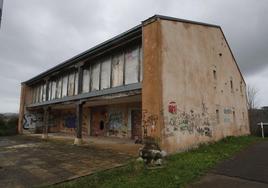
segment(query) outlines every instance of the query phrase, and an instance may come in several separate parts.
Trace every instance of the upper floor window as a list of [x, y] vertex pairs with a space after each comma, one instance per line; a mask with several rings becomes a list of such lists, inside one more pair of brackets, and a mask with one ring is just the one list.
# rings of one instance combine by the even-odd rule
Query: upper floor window
[[101, 64], [101, 89], [105, 89], [110, 87], [110, 85], [111, 79], [110, 81], [111, 73], [111, 60], [112, 59], [108, 58], [104, 60], [103, 60]]
[[[96, 60], [88, 65], [84, 66], [82, 72], [82, 92], [85, 93], [96, 90], [105, 89], [113, 87], [121, 86], [127, 84], [137, 83], [142, 80], [142, 52], [141, 47], [137, 45], [129, 48], [126, 50], [116, 53], [110, 57], [108, 56], [104, 57], [100, 60]], [[51, 79], [48, 84], [48, 89], [46, 84], [40, 84], [32, 89], [33, 103], [42, 102], [46, 100], [51, 100], [58, 99], [63, 97], [76, 95], [80, 93], [78, 93], [78, 78], [79, 76], [78, 71], [66, 70], [69, 72], [64, 72], [63, 74], [59, 75], [55, 78]]]
[[61, 77], [57, 79], [56, 90], [56, 96], [57, 100], [59, 98], [61, 98], [62, 94], [62, 78]]
[[40, 85], [39, 89], [40, 88], [39, 102], [42, 102], [43, 100], [43, 93], [44, 89], [43, 85]]
[[100, 83], [99, 85], [100, 81], [99, 83], [100, 79], [100, 63], [96, 63], [92, 65], [91, 68], [92, 69], [91, 74], [91, 91], [98, 90], [99, 90], [99, 87]]
[[130, 49], [126, 51], [125, 56], [125, 84], [137, 83], [139, 78], [139, 48], [137, 47]]
[[68, 82], [68, 75], [65, 75], [62, 80], [62, 97], [66, 97], [67, 96]]
[[75, 73], [73, 72], [69, 74], [68, 81], [68, 96], [73, 96], [74, 95], [75, 83]]
[[112, 62], [112, 87], [114, 87], [118, 86], [123, 85], [123, 80], [124, 58], [123, 53], [120, 53], [118, 54], [114, 56], [113, 55]]
[[74, 83], [75, 81], [74, 85], [75, 83], [74, 90], [74, 95], [77, 95], [78, 93], [78, 73], [76, 70], [75, 75], [75, 79]]
[[83, 84], [82, 91], [83, 93], [88, 92], [89, 92], [90, 88], [89, 89], [90, 85], [90, 69], [88, 68], [86, 69], [84, 69], [83, 72]]
[[56, 97], [56, 89], [57, 83], [54, 79], [52, 82], [51, 80], [51, 100], [55, 99]]

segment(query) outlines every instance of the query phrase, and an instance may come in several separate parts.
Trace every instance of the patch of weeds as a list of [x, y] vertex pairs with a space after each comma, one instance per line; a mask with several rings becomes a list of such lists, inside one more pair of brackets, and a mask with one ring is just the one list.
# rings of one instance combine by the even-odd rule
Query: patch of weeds
[[243, 136], [239, 137], [228, 137], [218, 142], [207, 144], [203, 144], [198, 148], [189, 151], [168, 156], [165, 168], [150, 170], [145, 169], [143, 163], [135, 161], [130, 162], [125, 166], [109, 170], [103, 171], [84, 177], [79, 178], [75, 180], [55, 185], [50, 187], [56, 188], [87, 187], [96, 187], [105, 188], [109, 187], [113, 188], [150, 187], [158, 188], [167, 187], [181, 187], [198, 179], [202, 175], [221, 161], [232, 156], [254, 142], [259, 141], [260, 138], [249, 136]]

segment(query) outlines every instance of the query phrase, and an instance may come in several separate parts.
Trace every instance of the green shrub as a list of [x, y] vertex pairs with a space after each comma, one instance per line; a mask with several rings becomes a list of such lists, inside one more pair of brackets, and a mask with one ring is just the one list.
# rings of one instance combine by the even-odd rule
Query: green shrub
[[18, 119], [17, 117], [13, 117], [11, 118], [6, 121], [4, 119], [0, 118], [0, 136], [6, 136], [13, 135], [17, 134], [17, 129]]

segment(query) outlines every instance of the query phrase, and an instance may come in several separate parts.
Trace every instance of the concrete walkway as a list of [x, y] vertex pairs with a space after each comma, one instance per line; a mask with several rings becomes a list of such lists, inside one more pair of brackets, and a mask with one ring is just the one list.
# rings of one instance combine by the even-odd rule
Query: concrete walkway
[[37, 137], [23, 136], [12, 136], [10, 137], [0, 137], [0, 187], [7, 188], [12, 187], [31, 187], [51, 184], [87, 175], [99, 171], [123, 165], [135, 156], [132, 155], [107, 148], [103, 148], [92, 144], [88, 144], [81, 146], [75, 146], [69, 143], [57, 140], [43, 141]]
[[251, 188], [256, 187], [260, 188], [264, 187], [268, 188], [268, 141], [263, 141], [255, 144], [251, 146], [247, 149], [241, 152], [232, 158], [227, 160], [220, 164], [214, 169], [206, 175], [198, 182], [189, 186], [189, 187], [208, 188], [212, 187], [223, 188], [227, 187], [230, 188]]

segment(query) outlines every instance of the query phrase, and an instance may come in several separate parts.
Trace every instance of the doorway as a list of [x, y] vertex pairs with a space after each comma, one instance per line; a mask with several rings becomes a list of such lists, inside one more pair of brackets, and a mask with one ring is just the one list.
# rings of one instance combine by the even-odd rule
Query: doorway
[[131, 139], [140, 140], [142, 139], [142, 130], [141, 119], [142, 115], [141, 114], [141, 110], [139, 109], [132, 109], [131, 112]]

